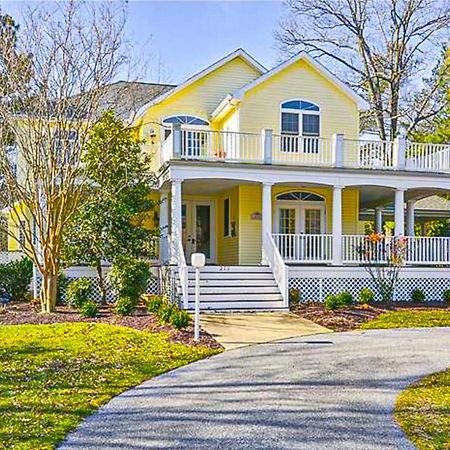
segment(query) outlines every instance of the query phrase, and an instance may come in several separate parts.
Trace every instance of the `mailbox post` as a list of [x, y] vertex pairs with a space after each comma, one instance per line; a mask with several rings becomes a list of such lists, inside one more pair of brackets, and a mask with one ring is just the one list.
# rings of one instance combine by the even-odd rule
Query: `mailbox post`
[[206, 259], [204, 254], [200, 253], [193, 253], [191, 256], [191, 264], [195, 269], [195, 308], [194, 331], [194, 339], [198, 342], [200, 335], [200, 268], [204, 267]]

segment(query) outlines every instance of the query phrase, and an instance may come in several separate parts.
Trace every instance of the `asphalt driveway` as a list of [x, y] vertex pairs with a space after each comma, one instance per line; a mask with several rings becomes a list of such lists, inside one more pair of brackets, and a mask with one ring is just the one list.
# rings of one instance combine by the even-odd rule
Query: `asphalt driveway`
[[450, 328], [390, 330], [327, 334], [292, 339], [238, 349], [179, 369], [149, 381], [117, 397], [84, 422], [79, 429], [69, 436], [62, 449], [227, 449], [409, 449], [414, 448], [393, 421], [392, 414], [393, 407], [397, 394], [415, 379], [450, 366]]

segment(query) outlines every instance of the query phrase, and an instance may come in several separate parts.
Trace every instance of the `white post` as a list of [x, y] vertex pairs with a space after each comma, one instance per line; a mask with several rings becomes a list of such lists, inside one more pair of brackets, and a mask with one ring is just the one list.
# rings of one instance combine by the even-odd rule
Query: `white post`
[[191, 257], [191, 263], [195, 270], [195, 310], [194, 333], [194, 338], [197, 342], [200, 337], [200, 268], [205, 266], [206, 259], [205, 254], [199, 253], [194, 253]]
[[173, 123], [172, 125], [171, 123], [172, 133], [172, 140], [173, 150], [172, 148], [173, 159], [180, 159], [182, 154], [182, 145], [181, 128], [181, 124], [177, 124]]
[[159, 222], [160, 232], [160, 247], [159, 254], [160, 263], [163, 264], [167, 263], [169, 259], [168, 251], [167, 240], [169, 221], [169, 215], [168, 194], [167, 190], [161, 190], [160, 197], [160, 218]]
[[403, 236], [404, 234], [404, 189], [397, 188], [395, 191], [394, 210], [395, 208], [394, 215], [395, 225], [394, 236]]
[[263, 152], [263, 156], [264, 164], [272, 164], [272, 159], [273, 137], [273, 130], [271, 129], [266, 128], [262, 130], [261, 135], [261, 143]]
[[177, 180], [172, 180], [171, 189], [171, 245], [170, 260], [171, 264], [177, 264], [178, 260], [178, 247], [176, 243], [182, 239], [182, 180], [175, 179]]
[[393, 164], [396, 170], [403, 170], [405, 169], [406, 147], [406, 139], [403, 137], [397, 137], [394, 142], [393, 145]]
[[261, 235], [262, 251], [262, 258], [261, 263], [266, 264], [265, 250], [266, 246], [267, 234], [272, 234], [272, 183], [263, 183], [262, 190], [262, 225], [261, 229], [262, 237]]
[[408, 200], [407, 203], [407, 211], [406, 234], [409, 236], [414, 236], [415, 234], [415, 201], [413, 200]]
[[383, 233], [383, 207], [376, 207], [375, 210], [375, 229], [376, 233]]
[[342, 192], [343, 186], [333, 186], [332, 211], [332, 265], [342, 265]]
[[343, 167], [344, 165], [344, 134], [338, 133], [333, 135], [333, 165], [336, 167]]

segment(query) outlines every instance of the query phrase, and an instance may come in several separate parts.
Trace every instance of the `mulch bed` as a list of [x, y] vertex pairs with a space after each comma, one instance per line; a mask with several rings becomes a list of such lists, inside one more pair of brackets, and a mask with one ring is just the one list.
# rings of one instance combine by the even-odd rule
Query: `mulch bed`
[[161, 325], [156, 317], [141, 306], [130, 316], [122, 316], [115, 314], [109, 306], [100, 306], [98, 317], [90, 318], [86, 318], [79, 315], [73, 308], [66, 306], [57, 306], [57, 312], [52, 314], [44, 314], [39, 311], [39, 307], [35, 308], [32, 304], [23, 302], [7, 305], [6, 312], [0, 315], [0, 325], [39, 324], [45, 324], [75, 322], [95, 322], [130, 327], [141, 331], [160, 332], [165, 332], [169, 333], [169, 341], [194, 346], [205, 346], [211, 348], [223, 348], [211, 335], [202, 330], [201, 337], [198, 342], [194, 340], [194, 332], [193, 323], [183, 330], [178, 330], [169, 325]]
[[335, 331], [349, 331], [358, 329], [360, 325], [373, 319], [379, 315], [386, 312], [396, 310], [429, 310], [430, 307], [437, 308], [446, 308], [441, 304], [430, 304], [426, 306], [416, 304], [399, 302], [394, 305], [385, 305], [381, 304], [373, 305], [357, 305], [346, 308], [340, 309], [334, 311], [326, 310], [323, 304], [319, 303], [300, 304], [299, 306], [292, 310], [292, 312], [303, 318], [304, 318]]

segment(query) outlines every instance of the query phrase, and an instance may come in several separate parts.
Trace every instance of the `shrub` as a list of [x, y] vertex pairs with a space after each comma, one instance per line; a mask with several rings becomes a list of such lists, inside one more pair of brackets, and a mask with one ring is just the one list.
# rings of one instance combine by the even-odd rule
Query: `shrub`
[[374, 301], [375, 299], [375, 293], [371, 289], [366, 287], [360, 290], [358, 298], [358, 302], [361, 304], [368, 304]]
[[299, 306], [300, 300], [300, 290], [296, 288], [291, 288], [289, 291], [289, 304], [290, 308], [294, 309]]
[[443, 297], [443, 301], [448, 304], [450, 305], [450, 290], [446, 290], [445, 292], [444, 290]]
[[420, 289], [414, 289], [411, 294], [411, 300], [414, 302], [422, 302], [425, 300], [425, 296], [424, 292]]
[[79, 311], [80, 315], [84, 317], [94, 317], [98, 315], [98, 305], [96, 301], [90, 299], [90, 300], [85, 301], [80, 307], [78, 311]]
[[88, 301], [92, 294], [93, 288], [93, 281], [88, 278], [79, 278], [70, 282], [67, 288], [66, 296], [67, 298], [67, 303], [71, 306], [79, 310], [85, 302]]
[[126, 297], [134, 301], [136, 305], [140, 297], [145, 292], [150, 275], [149, 265], [147, 262], [129, 257], [131, 258], [123, 258], [116, 262], [108, 275], [108, 278], [118, 297]]
[[13, 261], [6, 264], [0, 264], [0, 288], [9, 296], [12, 301], [21, 301], [26, 300], [26, 296], [29, 291], [31, 281], [33, 273], [33, 264], [29, 258], [22, 258], [21, 260]]
[[353, 299], [352, 295], [348, 292], [344, 291], [336, 295], [328, 294], [325, 300], [324, 305], [326, 309], [330, 310], [334, 310], [345, 307], [345, 306], [349, 306], [353, 303]]
[[147, 310], [152, 313], [157, 315], [158, 312], [167, 302], [166, 298], [163, 296], [153, 294], [144, 297], [144, 300]]
[[133, 299], [129, 297], [125, 296], [121, 296], [116, 300], [115, 307], [115, 312], [123, 316], [127, 316], [132, 314], [136, 307], [136, 301]]
[[189, 324], [191, 319], [189, 313], [184, 310], [178, 309], [173, 311], [171, 316], [170, 318], [170, 322], [175, 328], [180, 329], [187, 327]]
[[172, 323], [171, 322], [172, 315], [178, 311], [179, 309], [176, 305], [172, 304], [167, 304], [162, 307], [159, 311], [157, 315], [161, 323], [168, 324]]

